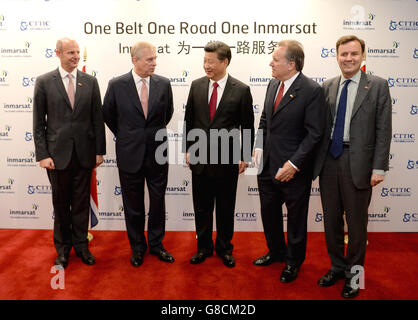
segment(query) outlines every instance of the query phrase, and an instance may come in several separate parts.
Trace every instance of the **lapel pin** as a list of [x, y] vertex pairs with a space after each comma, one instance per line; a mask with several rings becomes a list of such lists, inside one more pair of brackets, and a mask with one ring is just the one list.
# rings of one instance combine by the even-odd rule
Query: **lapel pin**
[[365, 86], [365, 89], [368, 90], [369, 90], [369, 86]]
[[77, 86], [80, 86], [81, 88], [82, 84], [81, 82], [76, 83], [79, 85]]
[[290, 94], [290, 98], [294, 98], [294, 95], [292, 94]]

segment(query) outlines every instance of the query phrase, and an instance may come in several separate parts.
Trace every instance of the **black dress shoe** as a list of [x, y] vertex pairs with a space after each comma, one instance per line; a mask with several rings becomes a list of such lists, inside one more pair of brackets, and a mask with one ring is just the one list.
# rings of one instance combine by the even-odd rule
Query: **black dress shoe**
[[345, 272], [343, 271], [338, 272], [331, 270], [330, 270], [318, 280], [318, 285], [322, 287], [328, 287], [334, 285], [338, 280], [346, 278], [345, 277]]
[[345, 281], [345, 283], [342, 292], [342, 297], [347, 298], [345, 299], [355, 298], [359, 293], [360, 288], [354, 289], [351, 285], [351, 279], [347, 278]]
[[235, 267], [235, 260], [232, 254], [224, 254], [226, 255], [221, 255], [222, 260], [224, 265], [230, 268]]
[[164, 249], [163, 249], [158, 252], [151, 252], [152, 255], [156, 255], [162, 261], [172, 263], [175, 261], [174, 257], [167, 251]]
[[55, 261], [55, 265], [59, 265], [63, 267], [64, 269], [68, 266], [69, 256], [68, 254], [60, 253], [57, 257]]
[[213, 253], [206, 253], [202, 251], [199, 251], [191, 258], [190, 263], [193, 264], [199, 264], [203, 262], [206, 258], [213, 255]]
[[90, 265], [94, 265], [95, 263], [95, 259], [91, 252], [90, 252], [88, 248], [83, 248], [79, 250], [76, 250], [76, 255], [81, 258], [82, 262], [85, 264]]
[[253, 261], [253, 264], [257, 266], [267, 266], [275, 262], [283, 262], [284, 260], [284, 258], [275, 255], [270, 252], [269, 252], [265, 255], [264, 255]]
[[280, 280], [283, 283], [287, 283], [295, 280], [296, 279], [298, 274], [299, 268], [295, 266], [293, 266], [286, 264], [286, 265], [283, 270], [281, 275]]
[[144, 259], [142, 254], [139, 252], [133, 252], [133, 253], [130, 260], [132, 265], [135, 267], [138, 267], [143, 264]]

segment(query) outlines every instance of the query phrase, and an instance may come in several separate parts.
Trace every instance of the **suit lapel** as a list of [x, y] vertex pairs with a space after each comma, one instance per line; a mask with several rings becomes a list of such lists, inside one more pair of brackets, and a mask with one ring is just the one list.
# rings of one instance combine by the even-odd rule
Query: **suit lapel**
[[297, 78], [296, 78], [283, 97], [275, 111], [274, 110], [273, 116], [274, 116], [279, 112], [285, 108], [289, 103], [291, 101], [297, 96], [297, 91], [299, 90], [300, 86], [300, 79], [302, 75], [302, 73], [301, 72]]
[[[233, 87], [235, 86], [235, 83], [230, 75], [228, 75], [227, 81], [225, 85], [225, 88], [222, 95], [221, 99], [215, 112], [212, 122], [214, 122], [218, 116], [222, 113], [222, 109], [223, 109], [227, 101], [231, 95], [233, 91]], [[207, 109], [209, 110], [209, 105]]]
[[81, 97], [87, 85], [87, 82], [86, 84], [84, 73], [77, 70], [77, 78], [75, 83], [74, 84], [74, 85], [76, 89], [74, 104], [74, 110], [75, 112], [77, 107], [78, 109], [78, 102], [80, 101], [80, 97]]
[[126, 74], [125, 82], [127, 93], [128, 96], [132, 103], [137, 109], [137, 110], [143, 114], [144, 114], [143, 111], [139, 96], [134, 79], [131, 72], [130, 72]]
[[359, 84], [357, 91], [357, 93], [353, 107], [351, 119], [352, 119], [360, 107], [370, 88], [369, 85], [369, 80], [366, 74], [362, 71], [361, 72], [361, 76]]
[[71, 109], [72, 109], [68, 96], [66, 89], [64, 86], [59, 69], [57, 68], [55, 73], [53, 76], [55, 80], [56, 81], [54, 81], [59, 93], [62, 95], [66, 102], [68, 107]]
[[340, 77], [338, 77], [334, 79], [334, 81], [330, 84], [329, 91], [329, 95], [328, 93], [329, 98], [329, 102], [331, 115], [332, 116], [331, 119], [335, 119], [336, 109], [337, 101], [336, 103], [337, 98], [340, 80]]
[[150, 115], [153, 110], [152, 107], [158, 95], [159, 86], [158, 85], [159, 79], [152, 75], [150, 77], [149, 100], [148, 101], [148, 112], [147, 117]]
[[196, 105], [202, 106], [202, 110], [200, 110], [202, 117], [205, 121], [206, 123], [210, 124], [209, 103], [208, 103], [209, 83], [209, 78], [205, 77], [204, 77], [200, 83], [199, 83], [197, 91], [199, 92], [199, 94], [201, 101]]
[[265, 104], [266, 111], [266, 115], [267, 117], [271, 117], [273, 114], [273, 112], [275, 97], [277, 90], [280, 84], [280, 81], [279, 81], [275, 79], [271, 80], [273, 81], [269, 89], [269, 91], [266, 95], [266, 98], [267, 100]]

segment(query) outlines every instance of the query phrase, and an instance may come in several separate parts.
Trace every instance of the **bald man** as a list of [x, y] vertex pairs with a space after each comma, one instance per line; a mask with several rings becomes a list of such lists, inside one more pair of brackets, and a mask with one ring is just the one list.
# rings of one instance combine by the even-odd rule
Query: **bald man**
[[68, 38], [64, 38], [57, 41], [56, 48], [56, 54], [60, 61], [59, 68], [37, 77], [34, 92], [33, 126], [36, 158], [42, 168], [46, 169], [52, 188], [53, 207], [55, 215], [54, 222], [54, 244], [58, 254], [54, 264], [65, 267], [68, 265], [69, 256], [72, 246], [85, 264], [91, 265], [95, 264], [95, 259], [89, 250], [87, 237], [89, 216], [90, 190], [90, 185], [92, 170], [103, 162], [103, 156], [106, 152], [105, 133], [101, 104], [101, 98], [97, 79], [76, 69], [80, 59], [80, 50], [76, 41]]

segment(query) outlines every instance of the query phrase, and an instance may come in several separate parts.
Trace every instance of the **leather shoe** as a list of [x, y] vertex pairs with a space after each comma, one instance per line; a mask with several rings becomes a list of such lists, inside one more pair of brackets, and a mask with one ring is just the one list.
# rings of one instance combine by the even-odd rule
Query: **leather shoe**
[[359, 293], [360, 288], [354, 289], [351, 285], [351, 280], [350, 278], [346, 278], [344, 286], [342, 290], [342, 297], [347, 298], [345, 299], [355, 298]]
[[57, 257], [55, 261], [55, 265], [61, 265], [64, 269], [68, 266], [69, 256], [68, 254], [60, 253]]
[[298, 274], [299, 268], [295, 266], [293, 266], [286, 264], [283, 270], [281, 275], [280, 280], [283, 283], [287, 283], [295, 280], [296, 279]]
[[222, 260], [224, 265], [230, 268], [235, 267], [235, 260], [232, 254], [223, 254], [225, 255], [221, 255]]
[[338, 280], [346, 278], [345, 277], [345, 272], [343, 271], [338, 272], [331, 270], [330, 270], [318, 280], [318, 285], [322, 287], [328, 287], [334, 285]]
[[206, 258], [213, 255], [213, 253], [206, 253], [202, 251], [199, 251], [191, 258], [190, 263], [193, 264], [199, 264], [203, 262]]
[[135, 267], [138, 267], [143, 264], [144, 259], [142, 254], [139, 252], [133, 252], [133, 253], [130, 260], [132, 265]]
[[88, 248], [83, 248], [81, 249], [76, 251], [76, 255], [81, 258], [82, 262], [85, 264], [90, 265], [94, 265], [95, 263], [95, 259], [91, 252], [90, 252]]
[[163, 249], [158, 252], [151, 252], [152, 255], [156, 255], [162, 261], [172, 263], [175, 261], [174, 257], [167, 251], [164, 249]]
[[267, 266], [275, 262], [283, 262], [284, 260], [282, 257], [276, 256], [270, 252], [269, 252], [265, 255], [264, 255], [253, 261], [253, 264], [257, 266]]

